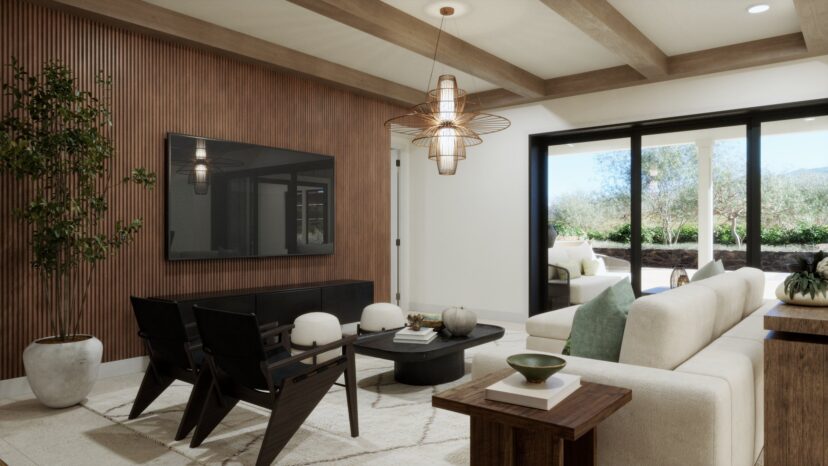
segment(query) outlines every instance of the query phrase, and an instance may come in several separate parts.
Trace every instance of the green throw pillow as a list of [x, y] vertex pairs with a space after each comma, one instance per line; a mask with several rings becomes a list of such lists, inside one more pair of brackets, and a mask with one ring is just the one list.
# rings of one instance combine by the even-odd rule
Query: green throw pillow
[[629, 279], [625, 278], [578, 308], [574, 316], [570, 338], [569, 353], [574, 356], [584, 357], [593, 359], [618, 362], [623, 337], [628, 313], [631, 305], [635, 298]]
[[717, 260], [715, 261], [711, 261], [698, 270], [692, 277], [691, 282], [694, 282], [713, 277], [713, 276], [724, 273], [725, 271], [722, 260]]

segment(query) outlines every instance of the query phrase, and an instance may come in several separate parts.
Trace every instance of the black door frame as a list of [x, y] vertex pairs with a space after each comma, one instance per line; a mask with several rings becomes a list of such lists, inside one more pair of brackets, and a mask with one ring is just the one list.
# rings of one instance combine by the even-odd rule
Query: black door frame
[[[746, 220], [748, 238], [759, 238], [761, 231], [761, 125], [767, 122], [828, 115], [828, 98], [807, 101], [633, 122], [562, 131], [533, 134], [529, 136], [529, 316], [544, 312], [547, 308], [547, 266], [546, 262], [548, 209], [548, 150], [550, 146], [610, 139], [630, 138], [631, 165], [631, 264], [633, 275], [632, 283], [636, 294], [640, 296], [641, 239], [641, 138], [646, 135], [743, 125], [746, 129], [747, 151], [746, 169], [748, 206]], [[749, 241], [746, 246], [747, 266], [761, 267], [761, 241]]]

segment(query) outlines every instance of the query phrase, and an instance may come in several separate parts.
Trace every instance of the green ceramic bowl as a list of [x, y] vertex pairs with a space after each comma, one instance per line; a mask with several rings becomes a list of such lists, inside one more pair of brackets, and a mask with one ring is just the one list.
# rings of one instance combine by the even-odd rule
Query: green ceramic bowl
[[526, 378], [528, 383], [543, 383], [552, 375], [564, 368], [566, 364], [565, 360], [556, 356], [541, 354], [526, 353], [513, 355], [507, 358], [507, 363]]

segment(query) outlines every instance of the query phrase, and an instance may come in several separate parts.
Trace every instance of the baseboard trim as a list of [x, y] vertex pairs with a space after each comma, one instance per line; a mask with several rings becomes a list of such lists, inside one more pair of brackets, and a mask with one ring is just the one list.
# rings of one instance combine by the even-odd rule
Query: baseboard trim
[[[472, 311], [482, 320], [497, 320], [506, 322], [525, 323], [528, 317], [524, 315], [520, 315], [512, 312], [481, 309], [470, 308], [466, 308]], [[435, 313], [440, 313], [447, 308], [452, 306], [411, 302], [408, 309], [412, 312]]]
[[[144, 356], [102, 363], [99, 372], [98, 379], [101, 379], [134, 373], [139, 373], [144, 371], [148, 364], [148, 358]], [[0, 380], [0, 399], [21, 397], [33, 394], [25, 376], [4, 380]]]

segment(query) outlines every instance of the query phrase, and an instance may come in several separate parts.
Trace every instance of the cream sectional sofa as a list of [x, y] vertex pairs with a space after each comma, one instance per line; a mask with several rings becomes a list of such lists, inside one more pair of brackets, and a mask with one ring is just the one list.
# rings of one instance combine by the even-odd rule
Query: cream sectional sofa
[[[637, 299], [630, 309], [618, 363], [566, 356], [567, 365], [563, 372], [581, 375], [584, 380], [630, 388], [633, 393], [631, 402], [598, 427], [598, 461], [603, 466], [644, 465], [750, 466], [755, 463], [764, 445], [763, 373], [763, 314], [775, 303], [763, 300], [764, 274], [759, 269], [744, 268], [665, 292]], [[560, 352], [569, 334], [577, 305], [531, 317], [526, 323], [528, 350], [556, 353]], [[484, 352], [474, 356], [472, 376], [479, 377], [506, 366], [504, 354]]]

